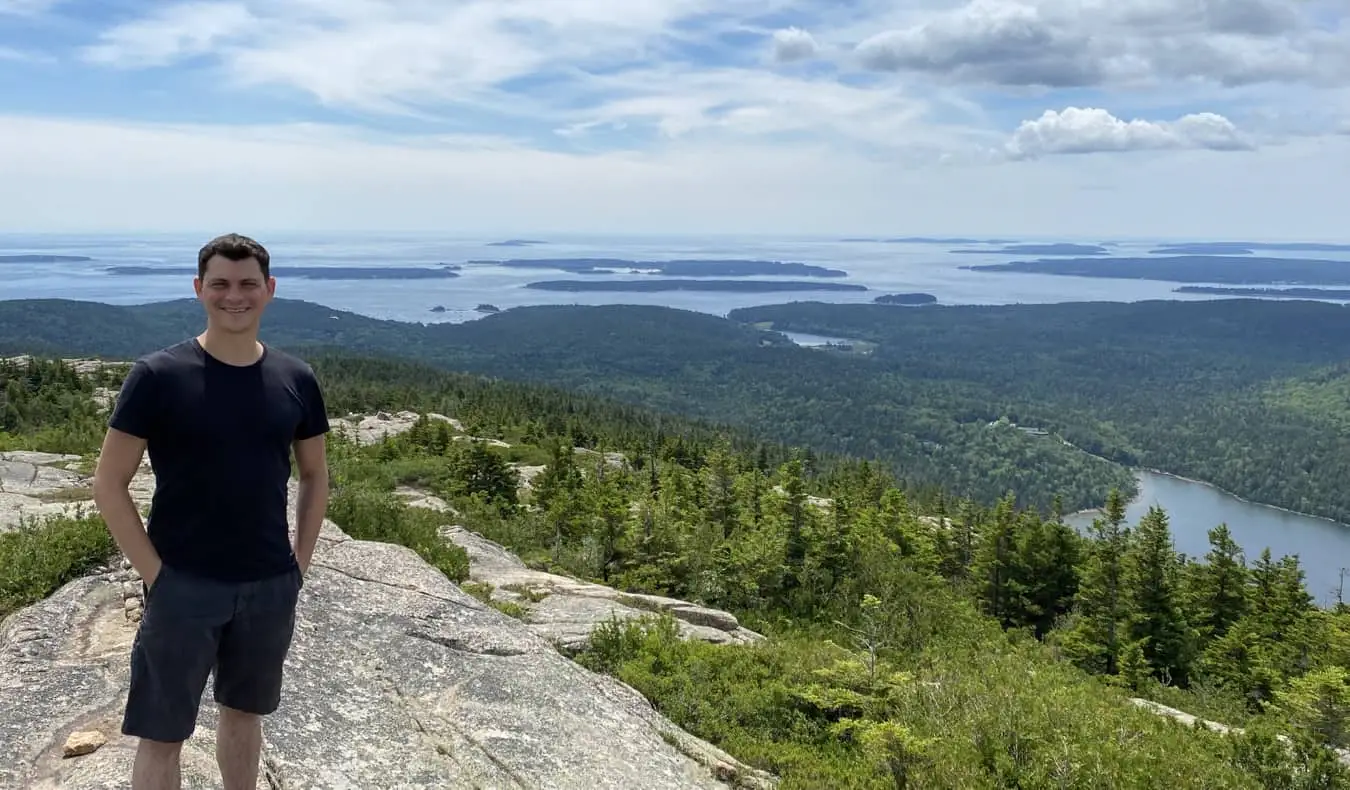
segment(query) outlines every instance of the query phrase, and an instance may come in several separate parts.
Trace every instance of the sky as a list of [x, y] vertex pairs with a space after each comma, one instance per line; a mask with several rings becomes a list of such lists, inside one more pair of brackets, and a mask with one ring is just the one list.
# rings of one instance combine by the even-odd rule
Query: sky
[[226, 0], [0, 0], [0, 232], [368, 230], [495, 234], [620, 233], [770, 235], [993, 234], [1032, 238], [1350, 239], [1350, 4], [1343, 0]]

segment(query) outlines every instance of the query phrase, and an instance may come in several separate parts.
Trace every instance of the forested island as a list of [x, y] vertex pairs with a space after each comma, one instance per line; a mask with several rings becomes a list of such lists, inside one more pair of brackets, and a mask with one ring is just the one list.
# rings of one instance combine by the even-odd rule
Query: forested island
[[492, 242], [485, 245], [491, 247], [526, 247], [547, 244], [547, 241], [523, 239], [512, 239], [508, 240]]
[[647, 261], [601, 258], [471, 260], [471, 265], [493, 265], [507, 268], [554, 269], [576, 274], [610, 273], [617, 271], [641, 272], [667, 276], [702, 277], [710, 276], [737, 277], [774, 275], [820, 277], [847, 277], [848, 273], [841, 270], [794, 262], [751, 260], [689, 260]]
[[19, 254], [15, 255], [0, 255], [0, 264], [7, 263], [54, 263], [77, 262], [85, 262], [94, 260], [93, 258], [85, 256], [53, 255], [44, 254]]
[[[406, 280], [459, 278], [455, 265], [443, 265], [437, 268], [392, 266], [276, 266], [271, 268], [271, 275], [280, 278], [285, 277], [318, 280]], [[108, 266], [105, 271], [112, 276], [152, 276], [156, 275], [195, 276], [197, 270], [188, 268], [163, 268], [129, 265]]]
[[1295, 252], [1350, 252], [1350, 244], [1306, 242], [1195, 242], [1193, 243], [1179, 243], [1164, 245], [1150, 252], [1153, 254], [1191, 254], [1214, 255], [1251, 255], [1257, 250]]
[[1173, 290], [1177, 293], [1223, 295], [1243, 297], [1350, 300], [1350, 289], [1294, 288], [1256, 288], [1205, 286], [1183, 286]]
[[959, 249], [951, 250], [951, 254], [1007, 254], [1030, 255], [1063, 255], [1070, 256], [1093, 255], [1107, 255], [1109, 250], [1099, 245], [1089, 245], [1070, 243], [1050, 243], [1048, 244], [1021, 244], [1004, 246], [999, 248], [986, 250], [978, 249]]
[[[1350, 773], [1330, 748], [1349, 745], [1350, 607], [1313, 607], [1295, 558], [1245, 557], [1222, 525], [1213, 527], [1207, 556], [1182, 558], [1172, 549], [1167, 513], [1156, 509], [1136, 525], [1125, 524], [1118, 495], [1088, 534], [1080, 536], [1052, 513], [1017, 508], [1015, 491], [987, 506], [938, 491], [916, 491], [872, 461], [772, 443], [743, 430], [656, 413], [573, 391], [455, 373], [403, 361], [293, 345], [316, 368], [331, 416], [410, 409], [424, 416], [405, 433], [362, 447], [336, 433], [329, 438], [330, 497], [327, 515], [351, 538], [400, 545], [510, 618], [524, 613], [469, 579], [470, 557], [438, 532], [449, 516], [409, 505], [399, 492], [411, 487], [445, 499], [459, 523], [519, 556], [528, 567], [728, 611], [767, 639], [749, 647], [683, 640], [669, 616], [600, 626], [574, 660], [634, 687], [675, 724], [779, 778], [779, 789], [1085, 787], [1129, 790], [1198, 786], [1239, 790], [1348, 790]], [[57, 361], [0, 362], [0, 448], [80, 454], [89, 467], [107, 422], [97, 388], [117, 390], [123, 366], [83, 376]], [[95, 510], [0, 534], [0, 618], [115, 560], [117, 548]], [[1224, 734], [1176, 723], [1133, 702], [1147, 699], [1244, 729]], [[162, 308], [136, 317], [165, 329], [176, 319]], [[527, 488], [519, 485], [519, 464], [543, 466]], [[464, 430], [426, 414], [453, 415]], [[512, 335], [506, 314], [492, 320]]]
[[530, 282], [525, 287], [530, 289], [571, 292], [653, 292], [676, 291], [704, 291], [750, 293], [801, 291], [867, 291], [868, 287], [858, 284], [830, 282], [742, 280], [671, 279], [616, 280], [562, 280]]
[[886, 294], [875, 297], [873, 301], [878, 304], [903, 305], [913, 306], [914, 305], [920, 305], [933, 304], [937, 302], [937, 297], [931, 294], [923, 293], [898, 293], [894, 294]]
[[840, 240], [845, 243], [876, 243], [899, 244], [935, 244], [949, 245], [972, 244], [1011, 244], [1015, 240], [1005, 239], [982, 239], [963, 237], [898, 237], [888, 238], [866, 237], [851, 237]]
[[1288, 284], [1301, 285], [1350, 285], [1350, 261], [1312, 259], [1195, 255], [1180, 255], [1154, 258], [1090, 258], [1046, 259], [966, 266], [960, 268], [976, 271], [1042, 274], [1067, 276], [1174, 281], [1179, 282], [1278, 285]]

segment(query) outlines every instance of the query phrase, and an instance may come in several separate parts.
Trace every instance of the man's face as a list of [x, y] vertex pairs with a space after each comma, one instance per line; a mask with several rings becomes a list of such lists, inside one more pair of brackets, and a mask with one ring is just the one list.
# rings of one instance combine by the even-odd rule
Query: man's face
[[275, 292], [275, 279], [263, 276], [260, 266], [256, 258], [251, 257], [235, 262], [217, 254], [208, 261], [203, 278], [194, 278], [194, 287], [199, 299], [205, 306], [209, 322], [216, 328], [234, 332], [244, 332], [256, 330], [265, 306], [269, 303]]

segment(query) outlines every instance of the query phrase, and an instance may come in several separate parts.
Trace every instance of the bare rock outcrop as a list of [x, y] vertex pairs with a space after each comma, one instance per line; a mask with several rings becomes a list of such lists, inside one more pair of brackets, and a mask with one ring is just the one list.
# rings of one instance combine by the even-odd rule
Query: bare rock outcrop
[[83, 475], [64, 466], [79, 460], [80, 456], [26, 451], [0, 452], [0, 532], [15, 528], [27, 518], [41, 519], [50, 515], [60, 515], [71, 511], [79, 500], [84, 481]]
[[[81, 456], [27, 451], [0, 452], [0, 533], [15, 528], [28, 519], [42, 521], [49, 517], [76, 516], [92, 511], [92, 477], [75, 469]], [[133, 500], [142, 507], [149, 506], [154, 490], [154, 477], [148, 461], [144, 459], [130, 486]]]
[[[304, 587], [282, 708], [266, 721], [262, 788], [391, 788], [628, 789], [774, 787], [775, 781], [673, 725], [628, 686], [585, 669], [556, 650], [545, 637], [469, 595], [405, 547], [353, 539], [327, 521]], [[136, 618], [129, 616], [139, 585], [126, 567], [72, 581], [47, 598], [0, 621], [0, 790], [63, 788], [73, 790], [126, 786], [136, 743], [118, 732]], [[196, 734], [183, 751], [184, 787], [219, 787], [214, 760], [214, 712], [208, 684]]]
[[632, 619], [655, 613], [668, 613], [675, 618], [684, 637], [720, 644], [747, 644], [763, 641], [763, 636], [740, 625], [735, 616], [727, 612], [661, 596], [622, 592], [606, 586], [530, 568], [506, 548], [458, 525], [441, 529], [444, 536], [466, 550], [470, 560], [470, 580], [490, 586], [491, 599], [513, 602], [525, 610], [524, 621], [530, 629], [569, 654], [584, 649], [593, 630], [613, 617]]

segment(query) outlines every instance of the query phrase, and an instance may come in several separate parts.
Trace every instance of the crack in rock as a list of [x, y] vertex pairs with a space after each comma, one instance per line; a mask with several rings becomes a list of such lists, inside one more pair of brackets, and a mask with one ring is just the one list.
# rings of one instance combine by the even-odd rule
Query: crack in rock
[[270, 755], [264, 754], [262, 757], [262, 769], [263, 779], [271, 790], [286, 790], [285, 782], [279, 767], [274, 759]]
[[475, 605], [451, 597], [441, 596], [419, 589], [400, 585], [387, 581], [361, 576], [346, 570], [314, 560], [310, 567], [321, 567], [357, 581], [361, 581], [385, 586], [395, 589], [420, 595], [439, 601], [451, 604], [475, 611], [481, 611], [487, 608], [483, 605]]
[[508, 646], [488, 646], [484, 648], [476, 648], [459, 639], [454, 637], [431, 634], [413, 629], [409, 629], [404, 632], [406, 636], [418, 639], [442, 646], [454, 651], [483, 655], [505, 657], [529, 655], [532, 651]]

